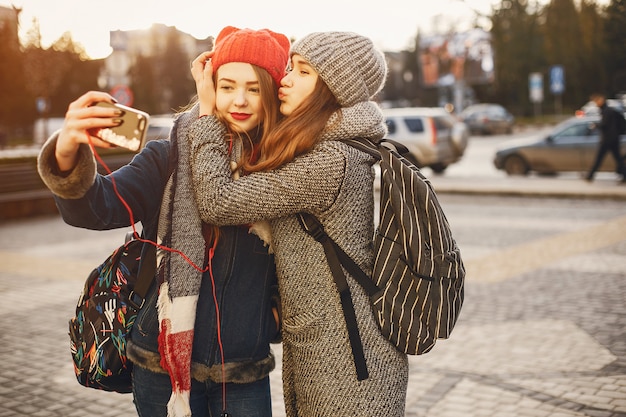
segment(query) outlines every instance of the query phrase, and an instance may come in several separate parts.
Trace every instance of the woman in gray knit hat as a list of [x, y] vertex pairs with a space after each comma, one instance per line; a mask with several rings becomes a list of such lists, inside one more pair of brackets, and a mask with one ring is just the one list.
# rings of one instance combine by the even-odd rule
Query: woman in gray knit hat
[[[242, 167], [249, 174], [237, 181], [232, 181], [224, 126], [209, 112], [190, 127], [189, 136], [192, 146], [192, 178], [200, 215], [204, 221], [221, 225], [255, 223], [255, 230], [266, 242], [275, 255], [283, 313], [283, 378], [285, 405], [288, 416], [403, 416], [408, 378], [408, 359], [382, 336], [373, 316], [367, 295], [352, 278], [348, 277], [369, 377], [358, 380], [339, 295], [322, 246], [303, 230], [295, 215], [300, 212], [311, 212], [321, 221], [327, 232], [365, 271], [371, 271], [373, 262], [372, 239], [374, 233], [373, 158], [343, 142], [347, 139], [361, 137], [377, 140], [387, 133], [380, 107], [371, 100], [383, 87], [387, 72], [384, 55], [374, 47], [370, 39], [351, 32], [312, 33], [292, 45], [290, 72], [282, 79], [279, 94], [282, 114], [286, 116], [262, 142], [260, 160]], [[205, 103], [204, 109], [211, 109], [211, 103]]]

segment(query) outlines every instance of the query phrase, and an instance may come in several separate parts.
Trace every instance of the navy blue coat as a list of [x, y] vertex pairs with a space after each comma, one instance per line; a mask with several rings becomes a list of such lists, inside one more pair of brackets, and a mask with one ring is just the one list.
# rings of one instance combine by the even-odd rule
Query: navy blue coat
[[[220, 236], [212, 264], [222, 327], [221, 335], [225, 358], [225, 382], [249, 383], [267, 376], [275, 365], [269, 342], [277, 335], [275, 322], [271, 310], [271, 294], [277, 283], [273, 257], [257, 236], [249, 233], [247, 226], [226, 226], [220, 228]], [[158, 216], [166, 183], [175, 164], [175, 154], [169, 140], [152, 141], [128, 164], [113, 172], [118, 191], [130, 206], [135, 220], [142, 223], [145, 237], [154, 240], [157, 234]], [[95, 230], [105, 230], [130, 226], [128, 211], [115, 194], [111, 177], [98, 174], [93, 184], [82, 198], [76, 199], [65, 199], [55, 196], [57, 205], [65, 222], [74, 226]], [[209, 271], [203, 276], [197, 309], [192, 357], [192, 378], [202, 381], [209, 379], [220, 383], [222, 378], [221, 357], [217, 341], [216, 314]], [[160, 367], [157, 340], [159, 332], [156, 305], [159, 283], [155, 280], [135, 323], [127, 349], [127, 354], [135, 364], [159, 372], [166, 372]]]

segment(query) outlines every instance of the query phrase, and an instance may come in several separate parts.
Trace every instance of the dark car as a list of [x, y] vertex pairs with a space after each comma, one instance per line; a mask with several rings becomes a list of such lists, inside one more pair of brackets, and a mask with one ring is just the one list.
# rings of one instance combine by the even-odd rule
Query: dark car
[[[510, 175], [526, 175], [532, 171], [545, 175], [563, 172], [580, 172], [585, 173], [592, 167], [599, 143], [598, 116], [583, 116], [570, 118], [554, 127], [548, 135], [539, 137], [508, 142], [497, 150], [494, 159], [494, 164], [497, 169], [503, 170]], [[615, 171], [615, 163], [612, 157], [606, 157], [598, 171], [609, 172]], [[626, 135], [621, 135], [621, 152], [623, 156], [626, 152]]]
[[509, 134], [513, 132], [513, 127], [515, 123], [515, 119], [513, 115], [501, 105], [489, 103], [482, 103], [468, 106], [459, 114], [459, 118], [468, 126], [470, 133], [483, 135], [501, 133], [505, 133]]

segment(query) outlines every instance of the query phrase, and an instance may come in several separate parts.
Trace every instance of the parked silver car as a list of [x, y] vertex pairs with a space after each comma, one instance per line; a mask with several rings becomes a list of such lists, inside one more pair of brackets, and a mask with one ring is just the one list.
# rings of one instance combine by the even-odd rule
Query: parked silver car
[[484, 103], [467, 106], [459, 115], [459, 118], [465, 122], [472, 134], [480, 134], [484, 135], [489, 134], [503, 133], [512, 134], [515, 121], [515, 117], [502, 106], [498, 104]]
[[[594, 161], [599, 143], [599, 132], [597, 126], [599, 116], [581, 116], [570, 118], [554, 127], [548, 135], [514, 141], [507, 141], [505, 145], [497, 149], [494, 159], [494, 164], [497, 169], [503, 170], [510, 175], [526, 175], [532, 171], [545, 175], [552, 175], [562, 172], [576, 172], [587, 173]], [[616, 170], [614, 159], [607, 155], [598, 171], [611, 172]], [[621, 155], [626, 154], [626, 135], [621, 135]]]
[[469, 137], [468, 127], [442, 108], [410, 107], [412, 108], [392, 108], [383, 110], [389, 133], [387, 137], [401, 143], [407, 147], [410, 153], [407, 157], [419, 167], [429, 167], [436, 173], [443, 173], [449, 165], [460, 160], [464, 153], [468, 143]]

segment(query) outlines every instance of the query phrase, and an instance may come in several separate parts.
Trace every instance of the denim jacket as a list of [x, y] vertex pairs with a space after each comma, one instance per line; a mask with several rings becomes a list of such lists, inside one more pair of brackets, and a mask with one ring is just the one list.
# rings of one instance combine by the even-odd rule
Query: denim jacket
[[[221, 323], [221, 337], [225, 363], [223, 375], [220, 349], [217, 338], [217, 323], [211, 275], [209, 271], [204, 274], [197, 307], [191, 372], [194, 379], [203, 381], [248, 383], [263, 378], [276, 366], [269, 344], [277, 334], [275, 321], [271, 309], [271, 293], [276, 284], [274, 260], [259, 238], [249, 232], [247, 226], [220, 227], [220, 236], [212, 262], [212, 270]], [[72, 195], [72, 187], [85, 187], [85, 177], [89, 177], [89, 172], [73, 172], [69, 176], [59, 172], [53, 157], [56, 140], [54, 136], [44, 146], [39, 162], [41, 175], [55, 194], [56, 203], [65, 222], [74, 226], [95, 230], [105, 230], [130, 226], [128, 212], [115, 193], [110, 176], [96, 175], [93, 183], [84, 194], [76, 193], [79, 197], [63, 198], [58, 195]], [[142, 223], [144, 236], [152, 240], [156, 238], [159, 212], [163, 192], [175, 162], [170, 140], [152, 141], [128, 164], [113, 173], [118, 190], [131, 208], [135, 220]], [[155, 280], [133, 327], [127, 349], [127, 354], [134, 364], [158, 372], [166, 373], [161, 367], [157, 341], [159, 332], [156, 303], [159, 283]], [[76, 171], [86, 164], [79, 162]], [[85, 151], [78, 158], [85, 158]]]

